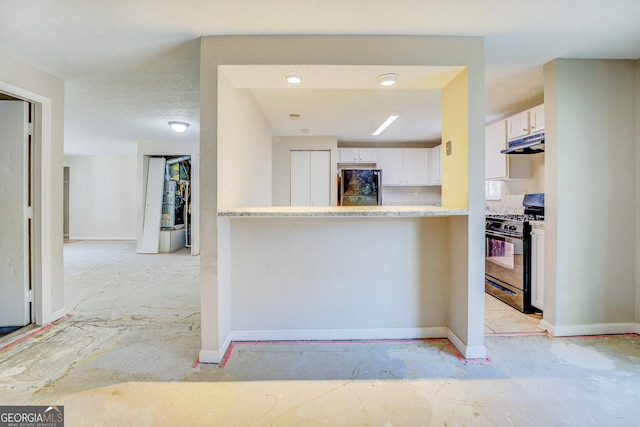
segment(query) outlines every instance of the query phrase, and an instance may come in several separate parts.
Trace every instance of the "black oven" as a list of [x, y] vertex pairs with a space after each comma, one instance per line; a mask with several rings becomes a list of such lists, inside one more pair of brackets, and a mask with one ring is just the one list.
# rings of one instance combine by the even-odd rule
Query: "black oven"
[[[485, 291], [522, 312], [531, 312], [529, 291], [528, 268], [528, 260], [527, 254], [529, 244], [524, 235], [524, 221], [520, 225], [516, 225], [521, 232], [504, 233], [487, 229], [485, 233]], [[509, 220], [504, 223], [513, 226], [512, 222]]]
[[530, 270], [531, 262], [531, 233], [530, 220], [544, 220], [544, 193], [526, 194], [523, 201], [524, 214], [518, 215], [499, 215], [487, 216], [485, 226], [485, 291], [520, 311], [526, 313], [540, 312], [531, 305], [531, 274]]

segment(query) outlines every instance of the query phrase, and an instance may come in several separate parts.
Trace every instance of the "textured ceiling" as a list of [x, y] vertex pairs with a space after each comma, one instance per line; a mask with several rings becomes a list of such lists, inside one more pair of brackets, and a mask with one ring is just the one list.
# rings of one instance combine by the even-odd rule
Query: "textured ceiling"
[[[575, 58], [637, 59], [640, 55], [640, 0], [539, 0], [530, 2], [502, 0], [240, 0], [228, 1], [206, 0], [113, 0], [100, 2], [81, 0], [0, 0], [0, 50], [66, 80], [65, 149], [66, 153], [135, 153], [135, 143], [142, 141], [198, 140], [199, 102], [199, 38], [203, 35], [267, 34], [349, 34], [456, 35], [485, 37], [486, 72], [486, 115], [487, 121], [542, 102], [542, 65], [557, 57]], [[166, 122], [170, 120], [184, 120], [193, 124], [184, 135], [171, 134]], [[275, 105], [267, 88], [254, 91], [262, 106]], [[436, 131], [426, 121], [414, 132], [423, 132], [426, 139]], [[351, 124], [359, 119], [350, 117]]]

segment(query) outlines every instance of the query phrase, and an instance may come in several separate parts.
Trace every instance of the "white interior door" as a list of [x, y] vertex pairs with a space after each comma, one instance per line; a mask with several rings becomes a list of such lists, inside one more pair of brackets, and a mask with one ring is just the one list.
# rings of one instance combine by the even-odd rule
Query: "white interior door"
[[311, 183], [310, 178], [310, 165], [311, 151], [290, 151], [290, 198], [291, 206], [310, 206], [311, 202], [311, 196], [310, 187]]
[[331, 178], [330, 151], [291, 150], [290, 155], [290, 178], [291, 206], [329, 206], [331, 198]]
[[164, 188], [164, 179], [166, 158], [161, 157], [152, 157], [149, 162], [148, 174], [146, 182], [146, 190], [142, 244], [139, 253], [155, 254], [159, 253], [160, 241], [160, 233], [162, 209], [162, 203]]
[[21, 101], [0, 101], [0, 164], [2, 168], [2, 183], [0, 187], [0, 301], [0, 327], [24, 326], [30, 323], [29, 280], [29, 214], [28, 143], [29, 103]]
[[310, 206], [329, 206], [331, 197], [330, 194], [331, 187], [330, 170], [330, 151], [312, 151], [310, 157]]

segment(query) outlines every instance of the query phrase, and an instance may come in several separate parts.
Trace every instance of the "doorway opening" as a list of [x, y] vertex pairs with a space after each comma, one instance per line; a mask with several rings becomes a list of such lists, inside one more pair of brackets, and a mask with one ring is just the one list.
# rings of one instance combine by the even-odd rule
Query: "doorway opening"
[[140, 244], [139, 253], [171, 253], [183, 248], [191, 249], [193, 229], [192, 210], [192, 159], [190, 155], [182, 155], [166, 156], [159, 155], [155, 156], [145, 156], [144, 186], [144, 197], [143, 230]]
[[3, 237], [0, 243], [0, 252], [3, 256], [4, 262], [0, 264], [0, 337], [10, 334], [35, 322], [33, 304], [34, 250], [34, 200], [33, 193], [34, 189], [33, 142], [32, 138], [35, 109], [31, 102], [0, 93], [0, 157], [6, 162], [3, 177], [3, 201], [0, 205], [0, 233]]

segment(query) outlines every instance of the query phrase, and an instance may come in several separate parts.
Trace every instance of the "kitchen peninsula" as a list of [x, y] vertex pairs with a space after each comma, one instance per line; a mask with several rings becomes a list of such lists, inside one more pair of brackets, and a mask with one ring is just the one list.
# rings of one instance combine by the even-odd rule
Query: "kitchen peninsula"
[[425, 206], [361, 206], [312, 208], [286, 207], [242, 208], [225, 210], [218, 213], [219, 252], [230, 254], [229, 262], [219, 264], [219, 276], [230, 278], [224, 293], [229, 296], [231, 340], [316, 340], [361, 339], [434, 338], [448, 336], [447, 324], [448, 282], [451, 273], [447, 247], [451, 216], [466, 216], [467, 210]]
[[228, 209], [219, 211], [217, 216], [228, 217], [234, 217], [238, 218], [243, 217], [430, 217], [460, 215], [465, 215], [469, 212], [465, 209], [448, 208], [439, 206], [331, 206], [321, 207], [316, 206], [312, 207], [259, 207]]
[[[218, 364], [232, 341], [257, 340], [377, 339], [447, 337], [465, 358], [485, 359], [484, 334], [483, 243], [484, 51], [482, 38], [379, 36], [226, 36], [201, 39], [201, 209], [201, 265], [202, 343], [200, 362]], [[447, 143], [447, 150], [442, 149], [442, 206], [293, 207], [275, 206], [273, 194], [288, 186], [274, 185], [274, 174], [290, 174], [285, 162], [274, 162], [274, 129], [254, 96], [253, 88], [277, 88], [290, 68], [308, 76], [357, 71], [371, 77], [354, 79], [348, 86], [335, 86], [335, 90], [357, 88], [384, 72], [413, 73], [418, 68], [429, 71], [430, 78], [418, 79], [420, 90], [439, 90], [442, 114], [442, 141]], [[337, 146], [327, 146], [331, 168], [337, 163]], [[309, 77], [304, 80], [307, 89], [326, 90]], [[249, 75], [259, 76], [261, 81], [249, 81]], [[366, 66], [373, 57], [377, 63]]]

